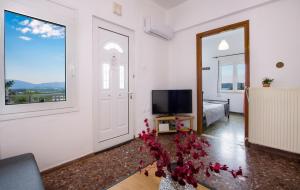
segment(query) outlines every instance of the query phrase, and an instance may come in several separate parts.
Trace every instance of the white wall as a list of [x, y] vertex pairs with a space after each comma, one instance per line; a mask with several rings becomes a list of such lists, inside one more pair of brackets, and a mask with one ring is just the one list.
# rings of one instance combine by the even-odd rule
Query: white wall
[[183, 30], [186, 28], [194, 26], [200, 23], [205, 23], [216, 20], [216, 19], [221, 18], [225, 16], [240, 12], [247, 9], [264, 4], [270, 2], [277, 0], [189, 0], [184, 3], [168, 11], [168, 15], [167, 17], [168, 21], [173, 27], [176, 31]]
[[54, 0], [65, 6], [73, 8], [77, 11], [78, 30], [77, 43], [79, 48], [78, 55], [79, 74], [78, 78], [79, 104], [79, 111], [71, 113], [39, 117], [8, 121], [0, 123], [0, 145], [1, 155], [3, 158], [28, 152], [33, 152], [38, 162], [39, 167], [43, 170], [82, 156], [93, 152], [92, 115], [92, 16], [94, 15], [129, 28], [135, 30], [135, 43], [136, 93], [136, 132], [139, 132], [143, 126], [143, 119], [150, 116], [150, 90], [154, 88], [166, 88], [168, 81], [167, 71], [168, 67], [168, 42], [148, 35], [143, 32], [143, 17], [151, 15], [161, 20], [165, 19], [165, 10], [147, 0], [118, 0], [123, 6], [123, 17], [112, 15], [112, 8], [113, 0]]
[[[170, 86], [174, 88], [178, 87], [189, 88], [193, 88], [193, 97], [194, 103], [193, 110], [196, 115], [196, 34], [202, 32], [234, 23], [250, 19], [250, 76], [251, 86], [256, 87], [261, 86], [261, 80], [266, 76], [275, 78], [273, 87], [300, 87], [299, 72], [300, 68], [298, 52], [300, 45], [300, 27], [299, 23], [300, 17], [300, 1], [296, 0], [282, 0], [261, 6], [218, 19], [177, 32], [174, 39], [171, 43], [169, 52], [170, 70]], [[192, 18], [185, 15], [192, 9], [187, 9], [183, 5], [174, 9], [178, 18], [194, 23], [198, 22], [198, 17], [213, 18], [200, 11]], [[277, 61], [283, 61], [285, 65], [284, 69], [277, 69], [275, 65]], [[216, 9], [209, 10], [218, 14]], [[172, 9], [170, 15], [175, 14]], [[198, 7], [195, 3], [194, 7]], [[192, 21], [188, 21], [190, 18]]]
[[[203, 55], [202, 60], [203, 67], [210, 67], [210, 70], [203, 70], [202, 73], [203, 95], [204, 99], [221, 100], [225, 100], [230, 99], [230, 112], [243, 113], [244, 103], [244, 94], [240, 92], [220, 92], [218, 89], [218, 78], [219, 74], [218, 61], [221, 63], [225, 61], [233, 63], [244, 63], [244, 55], [239, 55], [221, 58], [217, 59], [213, 57], [243, 53], [244, 51], [244, 29], [238, 29], [236, 30], [227, 32], [215, 35], [209, 37], [203, 38], [202, 43], [203, 50], [201, 55]], [[218, 51], [218, 46], [223, 39], [227, 41], [230, 47], [228, 50], [222, 51]]]

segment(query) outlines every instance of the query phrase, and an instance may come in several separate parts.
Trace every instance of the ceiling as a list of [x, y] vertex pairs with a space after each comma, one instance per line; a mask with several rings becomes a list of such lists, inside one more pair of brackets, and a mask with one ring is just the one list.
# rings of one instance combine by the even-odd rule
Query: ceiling
[[188, 0], [151, 0], [153, 1], [160, 6], [164, 8], [169, 9], [174, 7]]
[[[244, 51], [244, 28], [239, 28], [241, 29], [237, 29], [224, 32], [218, 34], [203, 38], [202, 44], [203, 50], [203, 54], [206, 56], [210, 57], [226, 55], [230, 54], [234, 54], [243, 53]], [[219, 51], [218, 48], [219, 45], [222, 40], [226, 40], [226, 41], [229, 45], [230, 49], [223, 51]]]

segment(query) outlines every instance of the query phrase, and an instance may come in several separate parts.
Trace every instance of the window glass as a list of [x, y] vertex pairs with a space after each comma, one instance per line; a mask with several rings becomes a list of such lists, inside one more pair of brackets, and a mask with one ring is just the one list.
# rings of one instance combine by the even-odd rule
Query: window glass
[[119, 76], [120, 82], [119, 80], [120, 86], [119, 84], [120, 89], [124, 89], [125, 87], [125, 69], [124, 65], [121, 65], [120, 68], [119, 72]]
[[109, 88], [110, 82], [109, 84], [110, 80], [110, 65], [111, 64], [106, 63], [102, 64], [102, 69], [103, 83], [102, 85], [103, 89], [109, 89], [110, 87]]
[[123, 53], [124, 52], [122, 48], [116, 43], [112, 42], [109, 42], [105, 44], [104, 49], [107, 50], [112, 50], [113, 49], [119, 52], [119, 53]]
[[5, 104], [8, 105], [36, 103], [66, 101], [66, 27], [61, 25], [34, 18], [5, 10], [4, 15], [5, 30], [4, 37], [4, 50], [5, 58], [4, 62], [5, 66]]
[[222, 65], [221, 68], [221, 90], [233, 90], [233, 76], [234, 70], [232, 69], [234, 69], [233, 65], [227, 64], [229, 65], [225, 64], [227, 65]]
[[245, 82], [245, 64], [238, 64], [237, 67], [237, 90], [244, 90]]

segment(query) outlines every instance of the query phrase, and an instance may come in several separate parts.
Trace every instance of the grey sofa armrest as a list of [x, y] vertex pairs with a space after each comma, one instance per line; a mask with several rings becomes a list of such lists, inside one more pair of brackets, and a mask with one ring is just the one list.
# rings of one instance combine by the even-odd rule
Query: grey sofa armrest
[[0, 161], [0, 190], [44, 190], [44, 189], [39, 169], [35, 160], [33, 154], [25, 154], [1, 160]]

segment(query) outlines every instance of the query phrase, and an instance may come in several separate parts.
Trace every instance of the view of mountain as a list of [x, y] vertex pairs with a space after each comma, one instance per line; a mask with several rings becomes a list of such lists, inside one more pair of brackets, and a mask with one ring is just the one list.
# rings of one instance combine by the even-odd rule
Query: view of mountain
[[59, 82], [45, 83], [35, 84], [23, 81], [18, 80], [14, 80], [15, 83], [14, 84], [11, 88], [12, 89], [61, 89], [65, 88], [65, 83], [63, 82]]

